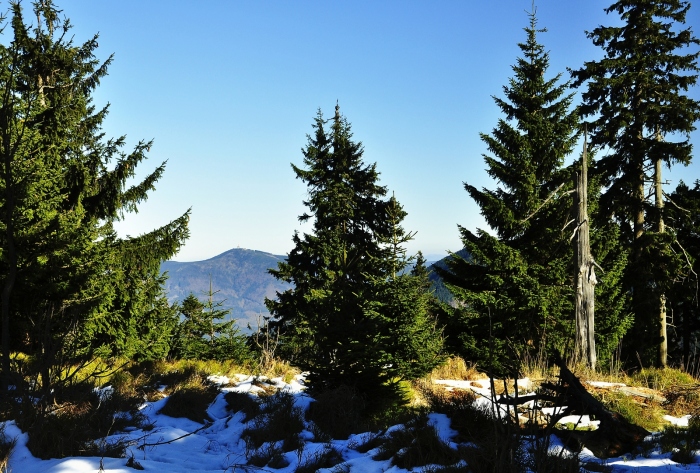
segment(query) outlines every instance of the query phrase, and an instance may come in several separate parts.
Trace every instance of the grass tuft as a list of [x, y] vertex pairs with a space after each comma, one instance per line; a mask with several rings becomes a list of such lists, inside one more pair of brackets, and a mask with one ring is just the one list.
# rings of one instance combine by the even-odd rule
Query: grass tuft
[[609, 409], [620, 414], [630, 422], [639, 426], [651, 432], [658, 431], [665, 422], [663, 419], [663, 411], [659, 403], [648, 399], [645, 404], [640, 403], [632, 397], [619, 392], [611, 391], [598, 396], [601, 401]]
[[207, 412], [208, 408], [218, 395], [219, 391], [218, 387], [210, 382], [199, 374], [195, 373], [188, 378], [183, 382], [171, 388], [173, 390], [163, 407], [158, 413], [177, 418], [187, 418], [196, 422], [204, 423], [212, 421]]
[[242, 434], [249, 452], [254, 452], [266, 443], [281, 442], [281, 447], [284, 452], [292, 451], [300, 448], [303, 443], [300, 438], [300, 434], [304, 428], [304, 423], [301, 410], [294, 406], [294, 398], [292, 394], [280, 390], [276, 394], [262, 398], [260, 414], [251, 420], [251, 426], [245, 429]]
[[631, 375], [631, 384], [633, 384], [660, 391], [664, 391], [672, 387], [685, 386], [691, 386], [696, 384], [696, 380], [689, 374], [678, 369], [666, 368], [645, 368]]
[[476, 370], [476, 365], [467, 364], [461, 357], [453, 357], [447, 359], [444, 363], [434, 369], [429, 375], [429, 379], [442, 379], [465, 380], [475, 380], [484, 378], [486, 376]]
[[451, 448], [446, 441], [440, 438], [435, 427], [429, 424], [427, 415], [419, 415], [402, 428], [393, 430], [387, 435], [384, 443], [379, 447], [379, 451], [374, 458], [380, 460], [392, 459], [392, 464], [400, 468], [409, 469], [430, 464], [450, 465], [459, 461], [457, 451]]
[[295, 473], [314, 473], [325, 468], [331, 468], [344, 462], [343, 458], [340, 452], [329, 444], [326, 444], [324, 448], [304, 457], [303, 461], [300, 462], [294, 472]]

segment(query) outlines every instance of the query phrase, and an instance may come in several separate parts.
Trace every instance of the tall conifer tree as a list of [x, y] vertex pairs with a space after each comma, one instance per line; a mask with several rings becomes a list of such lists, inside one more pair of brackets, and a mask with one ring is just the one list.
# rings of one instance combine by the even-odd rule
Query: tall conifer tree
[[[315, 391], [349, 384], [365, 395], [374, 394], [388, 390], [387, 394], [396, 394], [395, 390], [386, 384], [396, 378], [413, 376], [414, 372], [406, 370], [405, 352], [400, 352], [392, 332], [399, 322], [393, 309], [404, 306], [388, 288], [395, 289], [403, 295], [407, 292], [389, 284], [403, 269], [400, 244], [388, 244], [396, 239], [403, 241], [404, 232], [399, 226], [405, 214], [394, 199], [386, 199], [387, 188], [380, 185], [376, 164], [364, 165], [362, 144], [353, 140], [350, 126], [337, 107], [329, 131], [320, 110], [314, 122], [314, 133], [304, 150], [304, 168], [292, 165], [296, 176], [308, 185], [308, 199], [303, 203], [309, 211], [299, 217], [300, 222], [312, 221], [312, 232], [293, 236], [294, 248], [278, 269], [270, 272], [277, 278], [293, 284], [293, 288], [277, 294], [277, 299], [266, 301], [273, 318], [273, 327], [280, 332], [285, 353], [301, 368], [310, 372], [308, 379]], [[401, 329], [410, 330], [416, 325], [413, 315], [406, 314]], [[417, 332], [433, 329], [425, 324]], [[416, 298], [422, 297], [420, 292], [413, 292]]]
[[[688, 164], [692, 158], [689, 136], [700, 111], [700, 103], [686, 95], [687, 90], [697, 82], [697, 53], [688, 53], [686, 48], [698, 44], [690, 29], [677, 29], [678, 25], [683, 25], [690, 3], [682, 0], [620, 0], [606, 9], [606, 13], [618, 13], [624, 24], [618, 27], [599, 27], [588, 33], [588, 37], [606, 52], [602, 60], [585, 62], [583, 69], [573, 71], [574, 87], [586, 83], [588, 88], [583, 94], [582, 114], [590, 117], [591, 145], [608, 149], [596, 166], [607, 189], [601, 200], [601, 210], [608, 215], [615, 215], [622, 225], [624, 238], [632, 247], [628, 276], [630, 286], [633, 290], [638, 340], [645, 338], [658, 347], [657, 364], [666, 366], [666, 295], [679, 263], [669, 249], [673, 237], [665, 234], [661, 165]], [[647, 183], [653, 180], [655, 201], [652, 207], [647, 200]]]
[[504, 115], [491, 134], [480, 134], [491, 155], [484, 155], [488, 174], [500, 184], [496, 190], [478, 189], [465, 182], [465, 188], [481, 209], [481, 213], [496, 235], [480, 229], [475, 233], [460, 226], [463, 242], [469, 256], [465, 259], [454, 254], [449, 263], [449, 270], [441, 273], [455, 294], [465, 304], [456, 310], [470, 336], [466, 341], [468, 356], [492, 367], [502, 374], [513, 375], [518, 373], [518, 361], [527, 351], [538, 350], [548, 345], [564, 346], [572, 334], [573, 310], [569, 271], [572, 259], [571, 249], [561, 230], [571, 214], [571, 198], [563, 198], [571, 187], [571, 173], [563, 167], [564, 158], [572, 152], [577, 139], [578, 116], [570, 110], [573, 95], [566, 95], [568, 84], [560, 83], [560, 74], [548, 80], [546, 74], [549, 64], [548, 54], [537, 40], [537, 20], [533, 11], [526, 31], [527, 41], [519, 45], [523, 55], [513, 67], [514, 76], [503, 89], [505, 98], [493, 98]]
[[[131, 154], [122, 153], [124, 138], [105, 141], [101, 129], [108, 108], [96, 109], [91, 101], [91, 94], [105, 75], [111, 58], [102, 63], [96, 59], [97, 36], [79, 46], [72, 43], [69, 20], [59, 20], [60, 11], [48, 0], [34, 3], [35, 26], [25, 24], [21, 5], [12, 4], [10, 21], [12, 40], [0, 45], [0, 226], [0, 283], [2, 287], [2, 334], [3, 374], [9, 374], [11, 340], [15, 349], [37, 356], [32, 366], [40, 370], [43, 393], [56, 395], [53, 382], [67, 373], [55, 368], [85, 361], [94, 351], [85, 330], [100, 318], [108, 327], [124, 291], [132, 297], [151, 294], [149, 306], [157, 305], [158, 291], [154, 289], [153, 259], [172, 256], [187, 236], [187, 215], [144, 237], [119, 239], [112, 228], [112, 223], [131, 211], [146, 198], [163, 172], [162, 165], [134, 187], [126, 187], [127, 180], [134, 176], [136, 166], [144, 159], [151, 143], [140, 143]], [[139, 253], [141, 273], [152, 277], [134, 281], [125, 288], [127, 262], [146, 239], [153, 244]], [[141, 318], [145, 312], [128, 312], [127, 318]]]

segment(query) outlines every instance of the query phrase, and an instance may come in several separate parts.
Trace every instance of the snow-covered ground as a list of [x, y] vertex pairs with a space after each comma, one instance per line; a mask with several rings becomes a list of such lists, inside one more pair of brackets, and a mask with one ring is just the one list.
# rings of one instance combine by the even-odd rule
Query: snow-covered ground
[[[40, 460], [32, 456], [26, 446], [27, 436], [12, 422], [5, 422], [5, 435], [18, 439], [10, 460], [9, 472], [18, 473], [133, 473], [139, 464], [144, 471], [201, 473], [247, 471], [241, 467], [246, 464], [245, 443], [240, 436], [244, 432], [243, 413], [231, 414], [224, 398], [225, 392], [234, 391], [253, 393], [261, 389], [253, 384], [253, 377], [240, 376], [233, 380], [222, 377], [210, 378], [221, 385], [221, 392], [209, 408], [208, 413], [214, 421], [206, 426], [187, 419], [173, 418], [157, 413], [163, 406], [167, 398], [143, 405], [142, 412], [155, 427], [149, 431], [136, 430], [116, 434], [106, 440], [124, 439], [133, 441], [126, 458], [77, 457], [58, 459]], [[615, 472], [673, 472], [700, 471], [700, 464], [682, 465], [669, 460], [670, 455], [652, 451], [646, 458], [628, 456], [599, 461], [585, 448], [581, 456], [582, 461], [592, 461], [605, 464]], [[409, 471], [391, 465], [391, 460], [377, 461], [372, 458], [376, 450], [360, 453], [350, 447], [362, 442], [362, 433], [341, 441], [333, 440], [332, 445], [343, 457], [346, 467], [344, 471], [368, 473]], [[312, 433], [304, 431], [301, 436], [307, 440], [302, 453], [292, 452], [285, 454], [290, 466], [274, 470], [268, 467], [249, 471], [276, 471], [282, 473], [292, 473], [301, 462], [327, 447], [327, 443], [314, 443]], [[281, 379], [274, 379], [274, 385], [295, 395], [295, 406], [305, 409], [311, 402], [298, 378], [286, 385]], [[488, 384], [445, 380], [439, 382], [449, 388], [473, 389], [486, 403], [490, 397]], [[448, 418], [441, 414], [429, 414], [429, 422], [435, 426], [441, 438], [449, 441], [454, 435]], [[561, 420], [585, 426], [590, 420], [585, 416]], [[670, 422], [687, 425], [687, 419], [667, 418]], [[550, 448], [559, 449], [564, 447], [553, 437]], [[332, 468], [318, 471], [332, 472]], [[422, 467], [412, 471], [423, 471]]]

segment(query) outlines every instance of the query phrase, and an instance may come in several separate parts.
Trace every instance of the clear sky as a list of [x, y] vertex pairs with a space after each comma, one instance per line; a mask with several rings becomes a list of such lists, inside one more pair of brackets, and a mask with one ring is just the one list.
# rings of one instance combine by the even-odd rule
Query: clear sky
[[[148, 161], [139, 167], [144, 173], [167, 159], [167, 171], [138, 215], [131, 215], [117, 227], [120, 234], [136, 235], [171, 221], [191, 207], [191, 239], [174, 259], [184, 261], [207, 259], [236, 246], [286, 255], [291, 249], [294, 229], [303, 230], [296, 218], [304, 211], [305, 185], [296, 179], [289, 163], [302, 164], [302, 149], [318, 107], [330, 118], [337, 100], [353, 128], [355, 139], [364, 143], [366, 162], [376, 162], [382, 181], [409, 212], [404, 227], [418, 233], [407, 249], [433, 256], [461, 248], [457, 224], [473, 229], [485, 226], [477, 208], [463, 188], [463, 182], [492, 188], [496, 185], [486, 175], [479, 132], [490, 132], [501, 114], [490, 96], [499, 95], [520, 52], [516, 43], [524, 41], [531, 0], [379, 1], [346, 1], [122, 0], [116, 1], [56, 0], [74, 26], [75, 40], [81, 42], [99, 32], [99, 58], [115, 53], [114, 62], [94, 97], [97, 105], [112, 104], [105, 128], [107, 136], [126, 135], [130, 148], [141, 139], [155, 139]], [[539, 26], [549, 29], [537, 37], [550, 53], [549, 77], [581, 66], [584, 60], [600, 58], [601, 52], [585, 35], [585, 30], [617, 23], [617, 18], [603, 13], [612, 0], [538, 0], [537, 7]], [[680, 177], [689, 183], [700, 177], [700, 156], [693, 165], [666, 174], [674, 187]], [[700, 36], [700, 6], [690, 9], [688, 22]], [[700, 134], [691, 136], [697, 149]], [[697, 88], [690, 95], [700, 98]]]

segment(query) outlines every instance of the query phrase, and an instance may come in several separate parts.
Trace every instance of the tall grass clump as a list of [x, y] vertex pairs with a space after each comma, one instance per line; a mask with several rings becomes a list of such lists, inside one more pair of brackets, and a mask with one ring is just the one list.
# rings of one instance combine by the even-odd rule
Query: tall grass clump
[[282, 451], [286, 452], [295, 450], [300, 448], [302, 444], [300, 434], [304, 428], [303, 415], [301, 409], [294, 406], [294, 396], [288, 392], [278, 391], [277, 393], [263, 398], [260, 403], [260, 413], [250, 421], [251, 425], [243, 431], [242, 437], [246, 443], [248, 452], [251, 453], [263, 446], [263, 444], [281, 442]]
[[691, 386], [697, 384], [697, 381], [689, 374], [681, 370], [672, 368], [643, 368], [643, 369], [631, 375], [631, 383], [644, 387], [660, 391], [664, 391], [672, 387], [683, 386]]
[[694, 415], [689, 421], [688, 427], [672, 426], [667, 426], [662, 432], [659, 438], [659, 443], [660, 447], [663, 452], [671, 452], [671, 460], [685, 465], [695, 463], [697, 451], [700, 451], [700, 418]]
[[467, 364], [463, 358], [455, 356], [447, 359], [446, 361], [431, 371], [429, 375], [429, 379], [442, 379], [465, 380], [475, 380], [484, 378], [485, 376], [477, 371], [476, 365], [471, 364]]
[[451, 465], [460, 461], [456, 450], [450, 447], [447, 441], [440, 438], [435, 427], [429, 423], [427, 415], [422, 414], [415, 417], [401, 428], [393, 430], [387, 435], [374, 458], [378, 460], [391, 459], [392, 464], [400, 468], [409, 469], [430, 464]]
[[203, 423], [209, 422], [213, 419], [207, 413], [208, 408], [215, 399], [219, 393], [219, 388], [200, 375], [195, 375], [188, 378], [185, 382], [172, 387], [172, 391], [165, 404], [158, 413], [172, 417], [181, 418], [187, 418], [196, 422]]
[[143, 399], [126, 395], [115, 389], [96, 391], [88, 382], [71, 386], [71, 393], [64, 392], [64, 400], [50, 409], [37, 403], [25, 402], [19, 407], [22, 413], [17, 419], [18, 426], [28, 433], [27, 447], [34, 456], [43, 459], [71, 456], [99, 456], [120, 457], [124, 455], [128, 442], [121, 440], [106, 442], [104, 438], [132, 426], [141, 426], [144, 417], [137, 411]]

